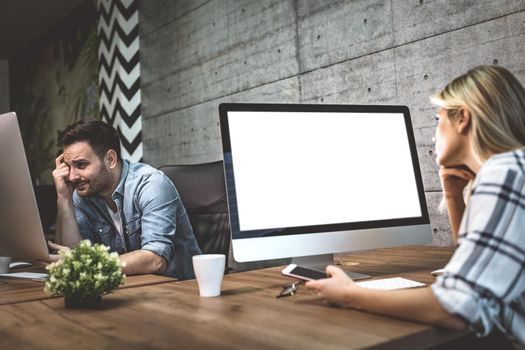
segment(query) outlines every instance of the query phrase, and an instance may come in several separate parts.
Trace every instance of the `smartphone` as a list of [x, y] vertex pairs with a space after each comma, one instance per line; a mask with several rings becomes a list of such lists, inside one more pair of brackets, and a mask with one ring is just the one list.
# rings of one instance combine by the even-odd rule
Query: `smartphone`
[[304, 267], [298, 266], [295, 264], [290, 264], [284, 268], [281, 272], [283, 275], [296, 278], [307, 281], [320, 279], [327, 278], [327, 276], [325, 272], [320, 271]]

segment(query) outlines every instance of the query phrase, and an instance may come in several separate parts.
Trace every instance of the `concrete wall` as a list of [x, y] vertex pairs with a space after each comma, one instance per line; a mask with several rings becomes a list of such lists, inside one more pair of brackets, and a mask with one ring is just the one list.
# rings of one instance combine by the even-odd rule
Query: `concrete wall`
[[9, 70], [8, 61], [4, 60], [0, 60], [0, 114], [2, 114], [10, 111], [9, 96]]
[[170, 163], [197, 163], [222, 159], [218, 118], [218, 105], [223, 102], [349, 103], [356, 104], [408, 104], [412, 114], [417, 144], [434, 234], [433, 245], [451, 245], [448, 219], [437, 211], [441, 192], [433, 153], [434, 109], [427, 97], [441, 88], [452, 78], [479, 64], [499, 64], [511, 70], [525, 85], [525, 0], [449, 0], [358, 0], [348, 1], [288, 0], [163, 1], [142, 0], [140, 6], [141, 81], [143, 105], [144, 160], [155, 166]]
[[84, 1], [59, 20], [32, 42], [9, 59], [10, 93], [10, 108], [17, 113], [18, 119], [32, 180], [36, 184], [46, 185], [53, 183], [52, 170], [56, 168], [55, 161], [58, 149], [57, 144], [57, 137], [60, 130], [80, 119], [94, 117], [98, 115], [97, 92], [97, 83], [98, 61], [97, 57], [98, 41], [96, 29], [96, 2], [89, 0]]

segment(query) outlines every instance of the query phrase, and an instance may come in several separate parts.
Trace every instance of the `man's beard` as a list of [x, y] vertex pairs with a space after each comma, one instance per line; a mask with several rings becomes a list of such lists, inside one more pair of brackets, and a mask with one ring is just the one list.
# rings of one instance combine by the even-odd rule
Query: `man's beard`
[[[77, 190], [77, 194], [82, 197], [89, 196], [94, 196], [99, 195], [104, 192], [107, 192], [110, 188], [112, 184], [110, 172], [106, 169], [102, 168], [98, 175], [90, 179], [82, 179], [73, 183], [73, 184]], [[78, 187], [86, 186], [85, 185], [89, 186], [88, 187], [87, 191], [82, 193], [78, 192]]]

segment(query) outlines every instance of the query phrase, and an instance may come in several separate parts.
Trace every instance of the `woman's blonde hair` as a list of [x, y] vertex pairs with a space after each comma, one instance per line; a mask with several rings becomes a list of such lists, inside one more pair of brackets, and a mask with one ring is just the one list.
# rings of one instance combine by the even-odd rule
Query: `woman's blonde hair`
[[437, 105], [446, 109], [449, 118], [452, 122], [458, 114], [459, 109], [466, 108], [470, 111], [471, 120], [469, 136], [472, 142], [473, 153], [479, 163], [482, 164], [493, 155], [511, 150], [523, 148], [525, 144], [525, 90], [518, 80], [507, 70], [498, 66], [478, 66], [451, 81], [441, 92], [431, 97], [431, 101]]

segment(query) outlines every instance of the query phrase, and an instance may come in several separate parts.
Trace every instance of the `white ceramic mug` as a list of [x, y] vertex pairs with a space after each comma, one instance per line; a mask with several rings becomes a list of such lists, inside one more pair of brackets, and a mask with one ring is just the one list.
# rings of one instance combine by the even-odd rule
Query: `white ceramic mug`
[[204, 254], [202, 255], [196, 255], [192, 257], [194, 270], [199, 288], [200, 297], [215, 297], [221, 295], [221, 288], [225, 267], [225, 255], [221, 254]]
[[0, 256], [0, 273], [2, 274], [9, 273], [11, 258], [9, 257], [4, 256]]

